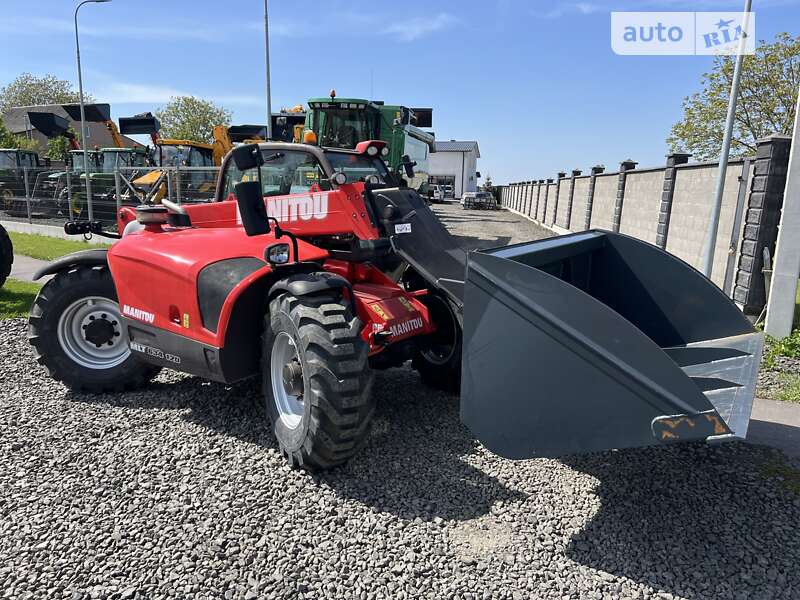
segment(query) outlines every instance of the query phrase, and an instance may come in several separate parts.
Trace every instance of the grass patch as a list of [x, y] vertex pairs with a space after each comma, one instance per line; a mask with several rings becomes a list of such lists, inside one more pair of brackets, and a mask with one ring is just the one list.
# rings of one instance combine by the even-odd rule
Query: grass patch
[[35, 283], [26, 282], [13, 279], [8, 279], [5, 284], [0, 290], [0, 319], [6, 319], [20, 317], [27, 317], [31, 306], [39, 290], [42, 286]]
[[73, 252], [100, 247], [108, 247], [108, 244], [90, 244], [82, 240], [70, 240], [42, 235], [22, 233], [9, 231], [15, 254], [23, 255], [42, 260], [52, 260]]
[[800, 403], [800, 375], [784, 373], [779, 376], [779, 390], [776, 395], [776, 399], [789, 402], [795, 402]]
[[775, 364], [775, 358], [779, 356], [783, 356], [800, 359], [800, 329], [795, 329], [790, 336], [779, 340], [767, 335], [763, 361], [763, 365], [768, 368], [772, 368]]
[[766, 461], [762, 468], [764, 474], [768, 477], [778, 479], [786, 490], [800, 497], [800, 472], [787, 462], [784, 456], [776, 456]]

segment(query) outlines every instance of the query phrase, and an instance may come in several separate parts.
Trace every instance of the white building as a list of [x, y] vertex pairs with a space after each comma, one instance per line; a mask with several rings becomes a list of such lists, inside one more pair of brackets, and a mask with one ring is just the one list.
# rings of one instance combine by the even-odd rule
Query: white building
[[451, 141], [435, 141], [436, 152], [430, 154], [428, 158], [431, 185], [440, 185], [451, 186], [453, 198], [460, 199], [465, 192], [476, 191], [478, 182], [477, 161], [480, 155], [477, 141]]

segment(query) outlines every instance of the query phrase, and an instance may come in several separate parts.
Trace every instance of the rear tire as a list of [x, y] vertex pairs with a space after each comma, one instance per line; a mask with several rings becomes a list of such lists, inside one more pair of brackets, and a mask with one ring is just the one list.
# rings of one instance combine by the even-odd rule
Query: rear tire
[[13, 263], [13, 246], [10, 237], [5, 229], [0, 225], [0, 287], [2, 287], [10, 274]]
[[262, 358], [262, 379], [264, 400], [280, 450], [291, 466], [315, 470], [329, 469], [345, 462], [356, 454], [368, 435], [375, 407], [371, 392], [373, 375], [368, 365], [369, 346], [360, 336], [362, 324], [340, 297], [330, 294], [296, 297], [287, 293], [272, 300], [265, 321]]
[[462, 326], [456, 312], [448, 300], [442, 295], [432, 292], [419, 298], [428, 308], [433, 322], [437, 328], [436, 332], [419, 340], [420, 345], [412, 360], [412, 365], [419, 373], [424, 384], [436, 389], [452, 393], [459, 393], [461, 380]]
[[141, 361], [129, 350], [126, 330], [121, 319], [114, 283], [108, 267], [78, 267], [71, 270], [60, 272], [44, 286], [35, 299], [29, 318], [29, 341], [34, 348], [37, 361], [47, 369], [51, 377], [62, 382], [73, 390], [93, 393], [118, 392], [139, 387], [150, 381], [160, 368]]

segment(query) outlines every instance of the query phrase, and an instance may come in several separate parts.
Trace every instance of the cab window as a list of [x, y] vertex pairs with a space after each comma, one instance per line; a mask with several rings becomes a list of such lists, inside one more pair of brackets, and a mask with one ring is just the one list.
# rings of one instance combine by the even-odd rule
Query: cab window
[[[264, 164], [261, 168], [262, 191], [265, 197], [307, 193], [315, 183], [321, 190], [329, 190], [330, 186], [324, 178], [324, 172], [312, 154], [300, 151], [278, 151], [266, 149], [262, 151], [264, 158]], [[254, 181], [258, 179], [255, 170], [249, 170], [242, 173], [236, 167], [232, 160], [227, 163], [224, 180], [223, 200], [235, 192], [235, 185], [242, 181]]]

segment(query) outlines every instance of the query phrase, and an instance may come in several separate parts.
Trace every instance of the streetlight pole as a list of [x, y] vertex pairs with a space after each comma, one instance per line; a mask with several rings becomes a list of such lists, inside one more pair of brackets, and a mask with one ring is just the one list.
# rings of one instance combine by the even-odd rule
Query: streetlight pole
[[78, 75], [80, 107], [81, 121], [81, 132], [84, 163], [84, 168], [88, 214], [89, 221], [93, 221], [93, 209], [91, 199], [91, 185], [89, 169], [88, 148], [88, 131], [85, 117], [84, 94], [83, 90], [78, 29], [78, 11], [84, 4], [91, 3], [102, 3], [112, 1], [110, 0], [84, 0], [78, 4], [75, 10], [74, 19], [76, 46], [76, 52]]
[[727, 111], [725, 128], [721, 154], [718, 169], [714, 201], [702, 255], [702, 272], [706, 277], [711, 278], [714, 257], [726, 176], [737, 101], [739, 90], [742, 65], [747, 37], [751, 35], [749, 28], [749, 17], [753, 0], [745, 0], [744, 14], [742, 20], [742, 28], [745, 35], [740, 38], [735, 61], [733, 76]]
[[269, 29], [268, 6], [268, 0], [264, 0], [264, 12], [265, 34], [265, 48], [266, 70], [266, 111], [267, 119], [266, 128], [268, 141], [272, 136], [272, 125], [271, 121], [272, 117], [271, 104], [271, 91], [270, 72]]

